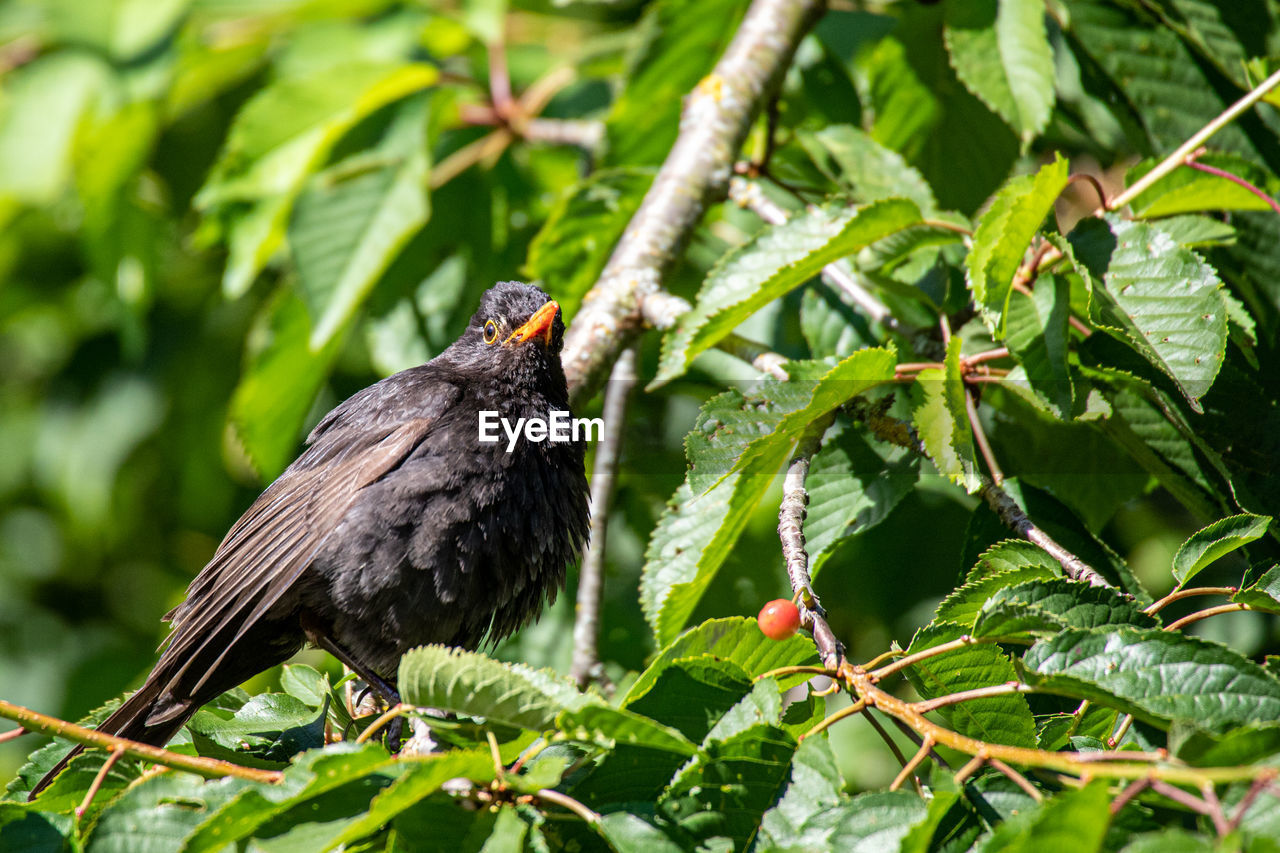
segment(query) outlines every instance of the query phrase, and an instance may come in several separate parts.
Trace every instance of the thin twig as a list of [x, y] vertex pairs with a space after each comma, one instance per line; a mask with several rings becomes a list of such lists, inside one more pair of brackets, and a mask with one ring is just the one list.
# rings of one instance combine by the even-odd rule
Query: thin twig
[[790, 378], [784, 366], [787, 361], [785, 357], [771, 350], [767, 346], [733, 333], [731, 333], [717, 342], [716, 348], [729, 354], [736, 358], [749, 364], [755, 369], [780, 381], [786, 381]]
[[1004, 762], [996, 758], [988, 758], [989, 765], [1009, 778], [1033, 799], [1037, 802], [1043, 802], [1043, 796], [1039, 790], [1035, 788], [1025, 776]]
[[1152, 615], [1156, 614], [1169, 604], [1182, 599], [1196, 596], [1219, 595], [1233, 595], [1239, 591], [1237, 587], [1229, 586], [1227, 587], [1200, 587], [1181, 589], [1176, 589], [1143, 610], [1145, 614]]
[[1107, 208], [1108, 204], [1107, 194], [1099, 180], [1091, 174], [1081, 172], [1069, 176], [1068, 181], [1068, 185], [1081, 182], [1088, 183], [1096, 193], [1098, 197], [1100, 207]]
[[15, 739], [29, 733], [24, 727], [21, 726], [11, 731], [0, 734], [0, 743], [4, 743]]
[[891, 649], [879, 655], [866, 663], [861, 665], [861, 668], [869, 671], [880, 665], [884, 661], [907, 654], [904, 649]]
[[997, 487], [1001, 486], [1004, 480], [1004, 475], [995, 457], [979, 418], [972, 389], [965, 389], [964, 394], [966, 414], [976, 443], [986, 462], [992, 482]]
[[1107, 745], [1113, 749], [1119, 745], [1134, 722], [1134, 718], [1132, 714], [1126, 714], [1111, 736], [1107, 740]]
[[863, 718], [873, 729], [887, 746], [902, 767], [906, 765], [907, 759], [890, 734], [882, 725], [871, 711], [865, 707], [865, 702], [864, 707]]
[[0, 717], [18, 722], [29, 731], [63, 738], [81, 744], [114, 750], [120, 747], [127, 754], [171, 768], [193, 773], [206, 778], [238, 777], [252, 781], [274, 783], [281, 779], [281, 772], [247, 767], [219, 759], [185, 755], [150, 745], [104, 733], [39, 713], [0, 699]]
[[1151, 779], [1146, 777], [1134, 779], [1110, 804], [1110, 812], [1113, 816], [1118, 814], [1133, 799], [1150, 787]]
[[1185, 165], [1190, 168], [1228, 180], [1240, 186], [1256, 196], [1273, 209], [1276, 213], [1280, 214], [1280, 203], [1244, 178], [1222, 169], [1198, 162], [1194, 154], [1187, 159]]
[[1222, 804], [1217, 795], [1213, 784], [1206, 782], [1201, 787], [1201, 795], [1209, 809], [1209, 815], [1219, 836], [1225, 836], [1229, 831], [1229, 823], [1224, 812]]
[[920, 713], [927, 713], [936, 709], [972, 700], [997, 696], [1036, 692], [1033, 687], [1015, 681], [1011, 681], [1006, 683], [947, 694], [930, 700], [918, 701], [913, 704], [914, 709]]
[[1233, 612], [1252, 610], [1249, 605], [1237, 602], [1215, 606], [1191, 613], [1167, 625], [1165, 630], [1176, 630], [1198, 621], [1217, 615]]
[[800, 674], [816, 676], [831, 676], [833, 671], [825, 667], [811, 666], [787, 666], [768, 671], [754, 678], [755, 682], [768, 678], [780, 678]]
[[1003, 522], [1021, 536], [1044, 550], [1060, 564], [1068, 578], [1098, 586], [1112, 586], [1091, 567], [1054, 540], [1045, 532], [1035, 525], [1021, 508], [998, 484], [988, 481], [978, 491]]
[[1276, 71], [1218, 116], [1212, 120], [1169, 155], [1153, 169], [1116, 197], [1106, 206], [1105, 210], [1118, 210], [1138, 196], [1175, 169], [1184, 164], [1187, 157], [1201, 147], [1207, 140], [1250, 108], [1280, 83], [1280, 71]]
[[600, 814], [594, 811], [579, 801], [566, 794], [550, 789], [541, 789], [536, 792], [535, 796], [543, 801], [556, 804], [572, 812], [590, 825], [599, 825], [602, 819]]
[[870, 678], [873, 682], [877, 682], [894, 673], [923, 660], [930, 658], [977, 643], [982, 641], [973, 638], [968, 635], [964, 635], [958, 638], [900, 658], [879, 669], [868, 672]]
[[403, 703], [399, 703], [386, 710], [357, 736], [355, 743], [365, 743], [389, 723], [413, 709], [413, 706]]
[[1228, 833], [1233, 832], [1240, 824], [1248, 809], [1256, 800], [1260, 794], [1272, 784], [1272, 780], [1260, 778], [1254, 781], [1237, 805], [1235, 813], [1227, 824], [1226, 828]]
[[912, 775], [915, 769], [922, 763], [932, 750], [933, 743], [931, 739], [926, 736], [918, 751], [905, 765], [889, 786], [890, 791], [897, 791], [903, 782]]
[[1179, 804], [1200, 814], [1209, 816], [1212, 808], [1202, 799], [1158, 778], [1154, 778], [1149, 782], [1152, 790]]
[[125, 753], [124, 747], [116, 746], [110, 753], [99, 770], [81, 802], [75, 810], [76, 818], [82, 818], [89, 808], [99, 791], [111, 769]]
[[865, 709], [866, 701], [859, 699], [852, 704], [825, 717], [809, 730], [800, 736], [799, 740], [803, 740], [823, 732], [833, 724]]
[[598, 648], [609, 507], [619, 462], [628, 398], [637, 380], [636, 349], [633, 345], [622, 352], [613, 367], [605, 395], [602, 415], [604, 422], [603, 435], [597, 446], [591, 484], [590, 539], [581, 563], [573, 637], [573, 654], [570, 675], [582, 688], [604, 676]]
[[971, 758], [954, 776], [954, 780], [957, 785], [962, 784], [984, 766], [987, 760], [985, 755], [979, 754]]

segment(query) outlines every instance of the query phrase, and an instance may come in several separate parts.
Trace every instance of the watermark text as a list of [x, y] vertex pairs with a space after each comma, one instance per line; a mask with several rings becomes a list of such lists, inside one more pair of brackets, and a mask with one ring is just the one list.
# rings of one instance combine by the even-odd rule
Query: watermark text
[[567, 410], [551, 410], [547, 418], [538, 417], [516, 418], [514, 423], [496, 410], [480, 410], [478, 422], [478, 440], [482, 443], [499, 443], [504, 433], [507, 441], [506, 453], [513, 451], [521, 434], [528, 442], [537, 443], [548, 441], [554, 443], [576, 442], [581, 440], [598, 441], [603, 435], [603, 418], [572, 418]]

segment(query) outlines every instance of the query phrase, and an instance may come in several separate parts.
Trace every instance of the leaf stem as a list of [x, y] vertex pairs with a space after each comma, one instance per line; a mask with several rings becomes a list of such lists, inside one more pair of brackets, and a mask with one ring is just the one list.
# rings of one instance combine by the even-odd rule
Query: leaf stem
[[1238, 587], [1199, 587], [1180, 589], [1176, 589], [1146, 608], [1143, 612], [1149, 615], [1156, 614], [1169, 604], [1182, 599], [1196, 596], [1219, 595], [1233, 595], [1238, 591]]
[[1271, 207], [1276, 213], [1280, 214], [1280, 203], [1244, 178], [1222, 169], [1198, 162], [1194, 154], [1189, 156], [1185, 164], [1187, 167], [1213, 175], [1230, 181], [1242, 187], [1259, 198]]
[[1003, 774], [1016, 784], [1034, 800], [1038, 803], [1043, 802], [1044, 796], [1024, 775], [997, 758], [988, 758], [989, 765]]
[[1225, 613], [1252, 610], [1250, 606], [1243, 603], [1237, 602], [1215, 606], [1194, 612], [1175, 621], [1166, 626], [1165, 630], [1177, 630], [1185, 626], [1207, 618]]
[[77, 818], [82, 818], [89, 808], [104, 782], [107, 775], [111, 769], [125, 753], [123, 747], [117, 746], [110, 753], [100, 768], [81, 802], [74, 811]]
[[822, 732], [838, 721], [863, 711], [867, 705], [866, 701], [859, 699], [850, 705], [827, 716], [800, 737], [800, 741], [806, 739]]
[[872, 682], [878, 682], [890, 675], [916, 663], [930, 658], [980, 642], [968, 635], [964, 635], [954, 640], [946, 642], [915, 653], [909, 654], [877, 670], [867, 672]]
[[354, 742], [363, 743], [367, 741], [393, 720], [411, 710], [412, 706], [402, 703], [398, 703], [385, 711], [358, 735]]
[[977, 699], [1006, 695], [1035, 692], [1034, 688], [1016, 681], [1011, 681], [1003, 684], [995, 685], [952, 693], [929, 700], [920, 701], [913, 703], [913, 708], [919, 713], [926, 713], [939, 708]]
[[219, 778], [231, 776], [257, 782], [276, 783], [282, 778], [281, 772], [247, 767], [219, 759], [185, 755], [95, 730], [39, 713], [0, 699], [0, 717], [18, 722], [29, 731], [63, 738], [79, 744], [113, 750], [120, 749], [126, 754], [141, 758], [163, 766], [196, 774], [206, 778]]
[[914, 756], [906, 763], [890, 785], [888, 790], [893, 791], [898, 790], [904, 781], [912, 775], [917, 767], [922, 763], [932, 750], [933, 746], [933, 739], [926, 735]]
[[550, 789], [540, 789], [535, 794], [540, 800], [558, 805], [572, 812], [589, 824], [594, 826], [599, 825], [602, 819], [600, 814], [594, 811], [579, 801], [563, 793]]
[[1250, 108], [1280, 83], [1280, 69], [1272, 74], [1193, 135], [1149, 172], [1106, 205], [1105, 210], [1115, 210], [1120, 209], [1175, 169], [1184, 164], [1189, 156], [1203, 145], [1207, 140]]

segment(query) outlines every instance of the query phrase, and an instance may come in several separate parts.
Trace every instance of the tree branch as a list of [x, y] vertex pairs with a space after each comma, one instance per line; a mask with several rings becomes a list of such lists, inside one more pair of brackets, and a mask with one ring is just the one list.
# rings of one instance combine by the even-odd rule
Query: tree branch
[[605, 394], [603, 411], [604, 433], [597, 447], [591, 483], [590, 518], [590, 540], [581, 563], [573, 638], [573, 655], [570, 676], [583, 688], [593, 680], [599, 680], [603, 674], [598, 652], [599, 618], [602, 597], [609, 503], [613, 491], [620, 453], [628, 397], [637, 380], [636, 362], [637, 358], [636, 346], [624, 350], [614, 365]]
[[760, 107], [780, 81], [804, 32], [816, 21], [824, 6], [821, 0], [754, 0], [734, 37], [710, 75], [704, 78], [684, 102], [679, 136], [635, 216], [631, 220], [600, 277], [586, 297], [566, 335], [562, 359], [574, 403], [592, 395], [619, 352], [640, 332], [645, 314], [643, 306], [648, 297], [658, 292], [665, 274], [675, 262], [707, 207], [725, 196], [736, 156]]
[[185, 755], [142, 743], [108, 734], [45, 715], [0, 699], [0, 717], [16, 721], [26, 730], [63, 738], [82, 745], [118, 751], [168, 767], [193, 773], [206, 778], [218, 778], [233, 776], [251, 781], [273, 783], [283, 778], [280, 772], [247, 767], [218, 759]]

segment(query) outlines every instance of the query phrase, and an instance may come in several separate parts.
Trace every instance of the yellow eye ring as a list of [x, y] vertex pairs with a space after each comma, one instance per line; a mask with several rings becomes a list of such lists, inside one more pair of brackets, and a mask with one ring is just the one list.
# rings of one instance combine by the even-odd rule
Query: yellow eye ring
[[484, 331], [484, 342], [487, 344], [492, 344], [497, 340], [498, 334], [498, 328], [496, 324], [492, 319], [485, 322]]

